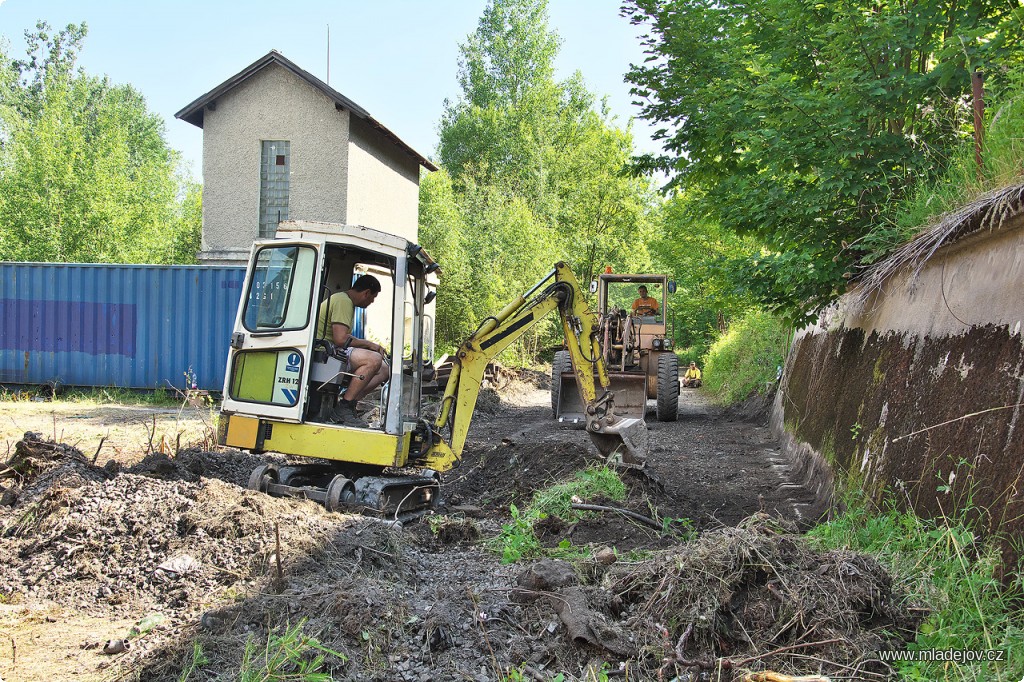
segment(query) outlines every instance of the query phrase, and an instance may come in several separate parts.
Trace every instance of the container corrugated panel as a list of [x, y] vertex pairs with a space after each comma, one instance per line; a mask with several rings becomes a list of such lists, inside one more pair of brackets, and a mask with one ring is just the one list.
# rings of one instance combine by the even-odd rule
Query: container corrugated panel
[[243, 267], [94, 264], [8, 263], [0, 263], [0, 384], [44, 384], [54, 382], [70, 386], [116, 386], [128, 388], [186, 387], [186, 373], [191, 373], [198, 388], [216, 391], [222, 389], [228, 348], [245, 275]]

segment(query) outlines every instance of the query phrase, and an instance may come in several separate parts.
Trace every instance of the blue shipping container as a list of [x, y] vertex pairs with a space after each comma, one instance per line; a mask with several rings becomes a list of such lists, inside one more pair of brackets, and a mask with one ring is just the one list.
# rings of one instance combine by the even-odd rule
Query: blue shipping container
[[116, 386], [128, 388], [186, 387], [186, 373], [191, 373], [198, 388], [219, 391], [222, 387], [229, 344], [244, 279], [245, 268], [225, 266], [175, 266], [100, 264], [0, 263], [0, 384], [44, 384], [54, 382], [71, 386]]

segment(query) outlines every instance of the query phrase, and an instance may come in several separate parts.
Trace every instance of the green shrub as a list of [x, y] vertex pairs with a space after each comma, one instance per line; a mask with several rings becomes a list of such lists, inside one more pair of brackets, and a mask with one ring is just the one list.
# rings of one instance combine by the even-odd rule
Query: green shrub
[[704, 360], [703, 375], [704, 387], [718, 403], [727, 405], [740, 402], [755, 394], [764, 393], [776, 378], [788, 348], [789, 330], [782, 320], [768, 313], [754, 310], [748, 313], [730, 325], [729, 330], [715, 341]]
[[935, 158], [935, 166], [942, 168], [941, 174], [920, 184], [902, 200], [892, 203], [892, 214], [883, 217], [873, 229], [851, 247], [862, 252], [862, 263], [869, 264], [885, 257], [894, 249], [912, 238], [940, 216], [972, 202], [986, 192], [1020, 182], [1024, 160], [1024, 70], [1018, 65], [1015, 71], [1008, 73], [998, 86], [987, 90], [982, 167], [979, 171], [975, 155], [975, 143], [972, 136], [966, 135], [947, 157]]

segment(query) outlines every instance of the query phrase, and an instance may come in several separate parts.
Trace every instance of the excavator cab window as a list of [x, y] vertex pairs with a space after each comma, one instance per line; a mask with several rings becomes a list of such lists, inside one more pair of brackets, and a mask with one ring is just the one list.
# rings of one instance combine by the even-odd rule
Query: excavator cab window
[[316, 260], [316, 251], [308, 246], [263, 247], [258, 254], [246, 302], [243, 323], [248, 330], [255, 332], [301, 329], [308, 324], [309, 306]]

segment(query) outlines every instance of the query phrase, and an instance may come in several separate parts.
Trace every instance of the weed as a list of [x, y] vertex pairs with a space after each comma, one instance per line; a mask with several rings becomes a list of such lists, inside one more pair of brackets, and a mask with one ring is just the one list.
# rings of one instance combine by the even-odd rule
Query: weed
[[670, 534], [675, 535], [680, 542], [689, 542], [696, 538], [697, 534], [696, 528], [692, 520], [684, 517], [673, 518], [667, 517], [661, 518], [662, 528], [662, 533], [666, 535]]
[[176, 397], [170, 394], [165, 389], [159, 388], [153, 391], [129, 389], [118, 387], [96, 387], [81, 389], [71, 389], [61, 396], [61, 399], [69, 402], [88, 405], [100, 405], [115, 404], [139, 406], [166, 407], [177, 407], [179, 403]]
[[538, 556], [541, 552], [541, 545], [533, 530], [532, 519], [526, 515], [521, 513], [515, 504], [510, 504], [511, 522], [503, 525], [500, 535], [492, 542], [492, 546], [500, 551], [502, 558], [502, 563], [514, 563], [522, 559]]
[[201, 644], [198, 641], [193, 643], [193, 649], [187, 663], [178, 679], [178, 682], [187, 682], [193, 672], [207, 664], [209, 660], [202, 648]]
[[270, 633], [262, 656], [258, 651], [254, 638], [250, 637], [246, 644], [239, 676], [240, 682], [274, 682], [286, 680], [294, 680], [302, 682], [330, 682], [333, 678], [331, 673], [322, 671], [329, 656], [343, 662], [348, 659], [344, 654], [332, 650], [322, 645], [317, 639], [301, 632], [307, 620], [304, 619], [294, 626], [285, 626], [283, 633], [279, 634]]
[[945, 649], [1004, 651], [1003, 661], [964, 663], [955, 667], [936, 661], [900, 662], [897, 669], [902, 680], [993, 680], [1005, 682], [1018, 682], [1024, 674], [1024, 617], [1014, 606], [1022, 594], [1020, 580], [1006, 588], [996, 578], [999, 555], [994, 541], [982, 542], [962, 519], [925, 520], [889, 505], [885, 510], [873, 510], [861, 499], [854, 497], [843, 515], [810, 531], [810, 538], [824, 547], [843, 547], [874, 554], [889, 567], [911, 601], [927, 604], [932, 610], [909, 649], [917, 651]]
[[857, 440], [862, 430], [862, 425], [857, 421], [850, 429], [852, 440]]
[[530, 511], [537, 515], [557, 516], [566, 520], [575, 520], [581, 517], [581, 512], [572, 509], [573, 498], [590, 499], [597, 497], [604, 497], [611, 500], [623, 500], [626, 494], [625, 486], [618, 474], [606, 466], [588, 468], [578, 472], [573, 479], [536, 492], [530, 506]]
[[607, 466], [593, 467], [577, 472], [573, 479], [536, 492], [529, 506], [521, 512], [516, 505], [510, 505], [511, 522], [503, 525], [500, 534], [488, 543], [489, 547], [501, 554], [503, 563], [510, 563], [544, 554], [566, 558], [578, 558], [588, 555], [584, 549], [575, 547], [567, 540], [563, 540], [556, 548], [544, 550], [533, 530], [534, 523], [550, 516], [555, 516], [568, 521], [578, 520], [588, 513], [572, 509], [574, 500], [601, 497], [613, 500], [622, 500], [626, 495], [625, 485], [616, 473]]

